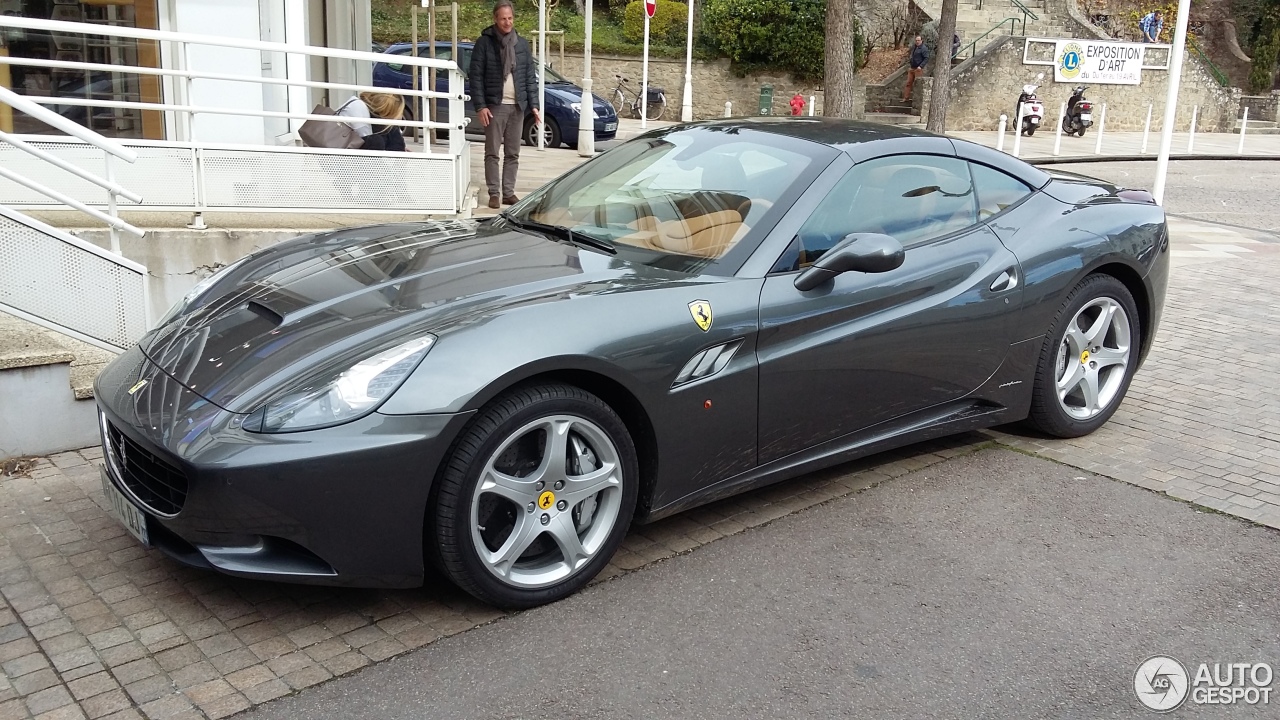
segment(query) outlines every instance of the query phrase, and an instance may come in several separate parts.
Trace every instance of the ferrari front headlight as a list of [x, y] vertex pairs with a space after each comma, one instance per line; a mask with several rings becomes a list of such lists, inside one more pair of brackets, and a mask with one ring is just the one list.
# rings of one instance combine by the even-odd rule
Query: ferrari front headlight
[[359, 362], [323, 383], [313, 384], [277, 398], [250, 415], [241, 427], [252, 432], [277, 433], [321, 428], [348, 422], [371, 412], [394, 392], [414, 370], [435, 342], [435, 336], [425, 335], [374, 355]]

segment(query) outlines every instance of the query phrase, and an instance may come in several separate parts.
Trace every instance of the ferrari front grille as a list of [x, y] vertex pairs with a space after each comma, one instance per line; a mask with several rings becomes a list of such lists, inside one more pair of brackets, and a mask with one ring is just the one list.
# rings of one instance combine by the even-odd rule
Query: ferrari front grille
[[122, 433], [108, 421], [105, 428], [111, 465], [122, 484], [136, 500], [150, 510], [162, 516], [173, 516], [181, 511], [185, 503], [188, 487], [187, 477], [182, 471], [163, 459], [150, 452]]

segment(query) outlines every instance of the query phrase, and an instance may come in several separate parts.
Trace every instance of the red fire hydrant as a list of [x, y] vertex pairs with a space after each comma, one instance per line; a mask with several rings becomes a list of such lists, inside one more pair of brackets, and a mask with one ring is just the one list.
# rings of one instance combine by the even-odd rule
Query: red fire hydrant
[[791, 108], [791, 115], [796, 116], [802, 115], [802, 112], [805, 105], [805, 101], [801, 93], [797, 92], [793, 98], [791, 99], [789, 104]]

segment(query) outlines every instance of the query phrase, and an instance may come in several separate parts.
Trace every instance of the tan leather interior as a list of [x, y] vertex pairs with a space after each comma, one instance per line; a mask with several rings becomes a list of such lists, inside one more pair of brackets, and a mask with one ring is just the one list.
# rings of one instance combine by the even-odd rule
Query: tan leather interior
[[619, 241], [655, 250], [709, 258], [720, 257], [750, 229], [743, 223], [741, 214], [734, 210], [722, 210], [685, 219], [661, 221], [652, 216], [643, 216], [628, 224], [638, 231], [619, 239]]

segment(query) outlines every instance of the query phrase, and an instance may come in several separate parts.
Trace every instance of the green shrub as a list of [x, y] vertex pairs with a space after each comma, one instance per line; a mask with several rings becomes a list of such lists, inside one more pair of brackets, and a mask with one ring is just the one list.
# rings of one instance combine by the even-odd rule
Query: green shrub
[[[706, 0], [703, 8], [700, 38], [705, 45], [729, 59], [742, 72], [757, 70], [780, 70], [789, 72], [800, 81], [821, 82], [824, 74], [826, 0]], [[855, 28], [855, 47], [860, 55], [865, 52], [865, 45], [860, 28]]]
[[[675, 0], [658, 0], [654, 16], [650, 21], [650, 44], [683, 45], [686, 38], [688, 18], [688, 4]], [[623, 24], [624, 36], [633, 42], [642, 43], [644, 28], [644, 4], [642, 0], [636, 0], [626, 5]]]

